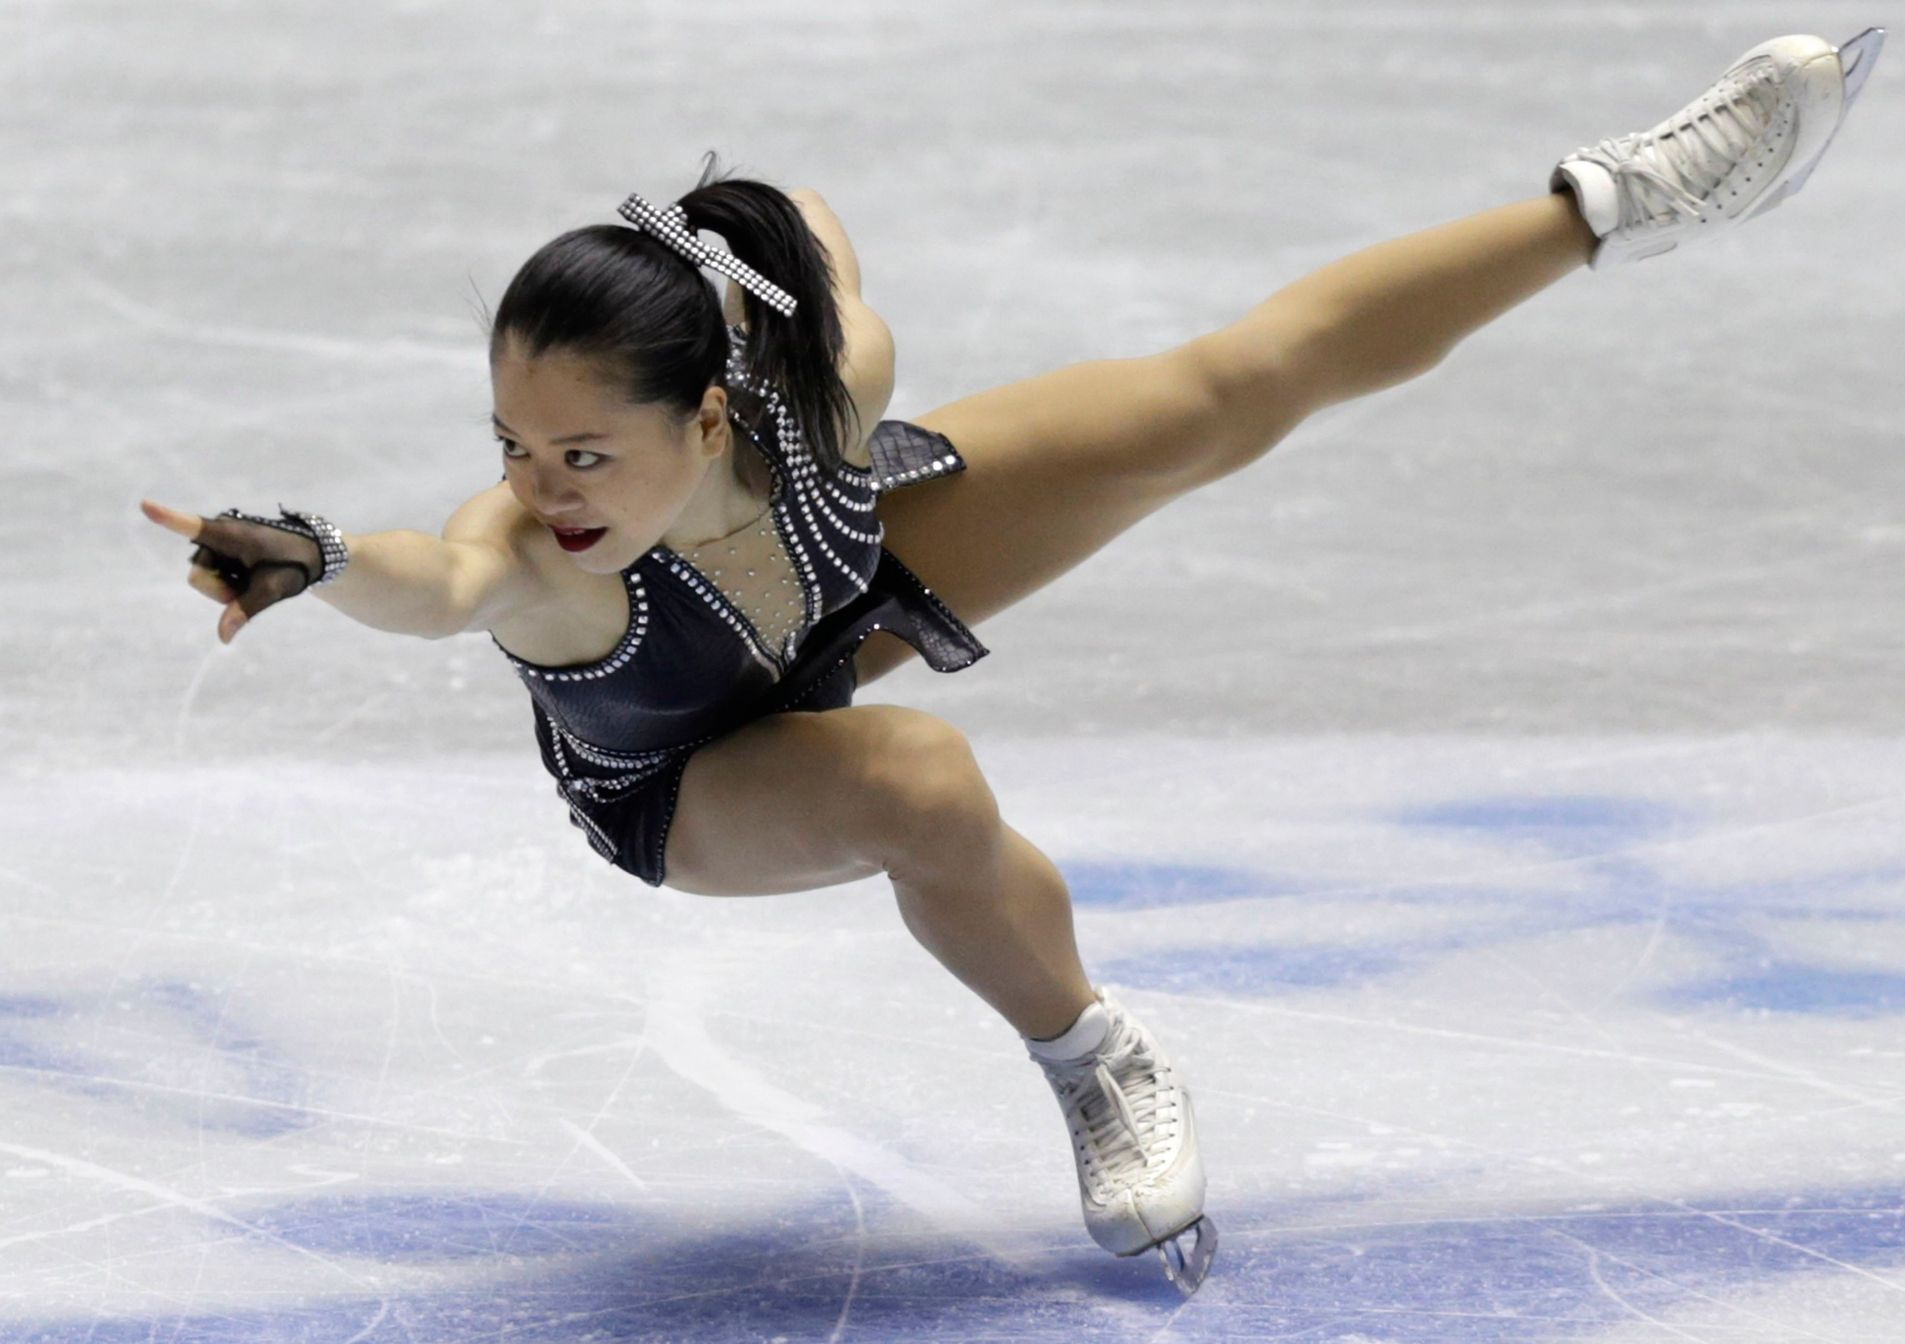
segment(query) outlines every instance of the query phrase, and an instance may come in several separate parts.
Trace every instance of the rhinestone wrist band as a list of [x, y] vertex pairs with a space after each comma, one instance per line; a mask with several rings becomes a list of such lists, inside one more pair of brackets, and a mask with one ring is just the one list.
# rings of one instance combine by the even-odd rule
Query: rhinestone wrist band
[[275, 519], [249, 514], [235, 508], [229, 508], [219, 515], [268, 526], [305, 536], [319, 544], [322, 560], [322, 573], [309, 585], [314, 587], [332, 582], [342, 573], [349, 561], [349, 552], [340, 529], [321, 516], [287, 510], [280, 504], [281, 518]]

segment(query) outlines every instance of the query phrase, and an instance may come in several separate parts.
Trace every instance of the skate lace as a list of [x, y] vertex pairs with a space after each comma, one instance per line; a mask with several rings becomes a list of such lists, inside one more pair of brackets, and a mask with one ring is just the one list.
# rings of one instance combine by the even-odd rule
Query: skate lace
[[1679, 114], [1654, 130], [1601, 141], [1594, 149], [1626, 189], [1620, 193], [1620, 228], [1670, 213], [1698, 219], [1704, 200], [1772, 122], [1777, 99], [1777, 75], [1769, 63], [1729, 76]]
[[1129, 1183], [1169, 1163], [1168, 1140], [1177, 1133], [1178, 1099], [1170, 1068], [1162, 1066], [1138, 1033], [1122, 1021], [1101, 1051], [1072, 1061], [1040, 1061], [1058, 1096], [1088, 1181], [1100, 1190]]

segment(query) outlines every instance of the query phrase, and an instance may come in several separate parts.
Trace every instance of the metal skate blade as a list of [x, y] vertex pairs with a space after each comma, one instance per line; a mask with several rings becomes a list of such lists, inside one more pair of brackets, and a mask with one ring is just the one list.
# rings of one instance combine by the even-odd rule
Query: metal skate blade
[[[1207, 1217], [1201, 1217], [1176, 1235], [1158, 1243], [1157, 1248], [1164, 1265], [1166, 1276], [1186, 1297], [1195, 1293], [1205, 1278], [1217, 1248], [1217, 1230]], [[1183, 1243], [1188, 1237], [1193, 1243], [1187, 1252]]]
[[1842, 74], [1842, 97], [1837, 126], [1810, 163], [1790, 178], [1779, 190], [1741, 217], [1742, 222], [1764, 213], [1799, 191], [1810, 178], [1843, 124], [1854, 102], [1874, 68], [1885, 38], [1886, 29], [1869, 28], [1837, 48]]
[[1875, 66], [1885, 40], [1886, 30], [1882, 28], [1869, 28], [1838, 47], [1844, 83], [1844, 107], [1848, 110], [1861, 91]]

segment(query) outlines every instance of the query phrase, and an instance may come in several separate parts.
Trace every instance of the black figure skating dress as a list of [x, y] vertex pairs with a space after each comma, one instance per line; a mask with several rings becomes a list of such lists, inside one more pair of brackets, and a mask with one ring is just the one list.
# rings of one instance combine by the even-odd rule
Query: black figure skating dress
[[877, 499], [887, 490], [964, 470], [966, 464], [946, 437], [904, 421], [880, 421], [870, 438], [872, 471], [845, 462], [838, 473], [827, 472], [808, 451], [797, 421], [782, 398], [739, 367], [741, 332], [735, 328], [727, 377], [731, 421], [764, 456], [774, 475], [772, 519], [798, 580], [806, 616], [778, 647], [764, 639], [748, 616], [691, 561], [659, 544], [621, 572], [631, 612], [628, 627], [614, 651], [596, 662], [553, 667], [526, 662], [501, 647], [530, 693], [540, 754], [576, 824], [603, 858], [656, 887], [665, 880], [664, 850], [683, 771], [694, 751], [758, 717], [791, 710], [816, 711], [848, 706], [858, 683], [852, 657], [874, 630], [885, 630], [909, 642], [936, 672], [961, 671], [989, 652], [963, 622], [884, 546]]

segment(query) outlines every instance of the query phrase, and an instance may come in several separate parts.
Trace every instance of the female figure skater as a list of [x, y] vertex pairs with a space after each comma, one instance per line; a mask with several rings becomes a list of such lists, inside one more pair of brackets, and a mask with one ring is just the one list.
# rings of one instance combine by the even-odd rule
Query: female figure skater
[[[1180, 1288], [1195, 1290], [1215, 1248], [1189, 1093], [1147, 1029], [1085, 975], [1061, 873], [1000, 814], [964, 736], [946, 722], [907, 707], [850, 705], [854, 691], [917, 651], [938, 671], [964, 668], [988, 652], [968, 628], [1049, 582], [1158, 507], [1254, 463], [1313, 411], [1427, 372], [1470, 332], [1578, 268], [1640, 260], [1720, 233], [1784, 201], [1810, 175], [1876, 58], [1883, 32], [1872, 30], [1839, 49], [1817, 37], [1782, 37], [1751, 49], [1697, 100], [1649, 131], [1603, 140], [1560, 160], [1544, 194], [1358, 252], [1282, 289], [1229, 326], [1151, 357], [1085, 363], [969, 397], [908, 423], [882, 419], [893, 384], [893, 346], [886, 324], [861, 301], [858, 263], [838, 220], [818, 196], [706, 174], [667, 210], [630, 196], [620, 224], [578, 228], [541, 248], [513, 278], [494, 316], [489, 353], [504, 480], [459, 507], [439, 538], [408, 531], [349, 536], [313, 515], [197, 517], [145, 501], [147, 516], [196, 543], [189, 583], [224, 606], [217, 633], [226, 642], [262, 609], [308, 588], [366, 625], [432, 638], [485, 629], [528, 687], [539, 750], [577, 824], [601, 856], [648, 883], [711, 896], [796, 892], [884, 874], [916, 939], [1018, 1030], [1054, 1088], [1071, 1135], [1085, 1220], [1098, 1244], [1120, 1255], [1157, 1247]], [[726, 309], [700, 267], [729, 276]], [[703, 228], [726, 239], [732, 254], [699, 243]]]

